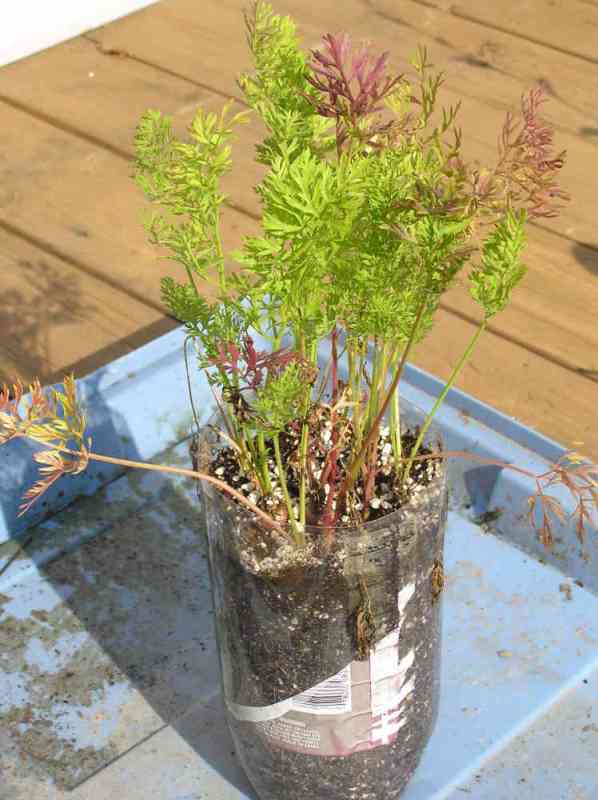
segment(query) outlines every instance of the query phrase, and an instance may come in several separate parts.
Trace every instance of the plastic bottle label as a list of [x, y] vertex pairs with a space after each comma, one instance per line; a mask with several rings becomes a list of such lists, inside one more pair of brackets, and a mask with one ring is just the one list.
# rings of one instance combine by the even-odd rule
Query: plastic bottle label
[[228, 708], [237, 719], [255, 723], [257, 731], [284, 749], [324, 756], [344, 755], [393, 743], [405, 721], [402, 712], [402, 703], [414, 689], [413, 678], [407, 680], [407, 674], [415, 662], [413, 650], [400, 655], [400, 634], [404, 610], [415, 591], [415, 584], [408, 584], [398, 595], [399, 627], [390, 633], [373, 648], [367, 661], [354, 661], [333, 676], [300, 694], [281, 702], [265, 707], [250, 707], [229, 703]]

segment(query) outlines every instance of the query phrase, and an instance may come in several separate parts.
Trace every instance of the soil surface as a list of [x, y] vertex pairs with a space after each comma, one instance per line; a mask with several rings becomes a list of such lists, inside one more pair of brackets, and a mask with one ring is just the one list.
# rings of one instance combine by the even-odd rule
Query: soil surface
[[[377, 471], [369, 500], [365, 503], [366, 489], [366, 476], [362, 471], [347, 499], [347, 507], [336, 524], [343, 526], [374, 521], [398, 509], [406, 502], [413, 487], [427, 485], [438, 472], [440, 464], [437, 460], [413, 461], [406, 487], [401, 485], [399, 470], [395, 469], [389, 427], [381, 427], [376, 446], [376, 463]], [[288, 523], [289, 515], [275, 468], [274, 448], [271, 439], [265, 439], [268, 475], [273, 491], [268, 495], [262, 494], [255, 475], [249, 475], [241, 468], [237, 453], [232, 446], [219, 446], [215, 457], [206, 465], [208, 472], [234, 488], [276, 519]], [[306, 525], [320, 524], [330, 488], [330, 483], [320, 484], [327, 456], [334, 446], [332, 434], [331, 410], [328, 404], [320, 404], [313, 409], [309, 417], [310, 437], [307, 466], [309, 476], [306, 501]], [[279, 442], [287, 489], [295, 511], [295, 518], [299, 520], [300, 444], [301, 425], [298, 419], [288, 424], [287, 429], [280, 434]], [[353, 425], [348, 417], [343, 424], [343, 436], [338, 446], [338, 475], [343, 477], [352, 460]], [[403, 454], [409, 454], [420, 433], [420, 427], [401, 433], [401, 449]], [[431, 455], [434, 451], [422, 444], [417, 455]]]

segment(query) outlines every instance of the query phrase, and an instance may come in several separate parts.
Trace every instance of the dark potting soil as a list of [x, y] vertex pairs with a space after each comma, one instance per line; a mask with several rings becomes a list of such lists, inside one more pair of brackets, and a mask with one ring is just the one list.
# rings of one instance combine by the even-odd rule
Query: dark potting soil
[[[348, 497], [348, 508], [336, 525], [353, 525], [376, 520], [400, 508], [409, 498], [408, 489], [401, 488], [394, 462], [388, 428], [381, 428], [376, 446], [376, 463], [378, 470], [374, 481], [372, 497], [367, 505], [364, 498], [366, 490], [363, 474], [358, 477]], [[270, 480], [275, 487], [273, 495], [263, 496], [253, 479], [241, 468], [236, 451], [230, 446], [219, 446], [213, 458], [204, 466], [207, 471], [244, 495], [279, 522], [288, 522], [288, 514], [284, 501], [282, 489], [277, 484], [273, 442], [266, 438], [267, 468]], [[306, 523], [317, 524], [326, 504], [328, 488], [320, 486], [320, 479], [327, 455], [331, 448], [331, 408], [326, 404], [319, 404], [311, 413], [309, 418], [311, 442], [307, 461], [310, 475], [306, 500]], [[279, 443], [288, 492], [296, 510], [298, 510], [300, 474], [300, 421], [294, 420], [280, 434]], [[426, 487], [438, 472], [439, 462], [419, 460], [411, 464], [409, 485]], [[346, 438], [344, 447], [339, 445], [338, 462], [338, 474], [344, 475], [352, 459], [353, 424], [349, 418], [346, 422]], [[401, 436], [402, 453], [410, 453], [421, 431], [418, 425], [412, 430], [404, 431]], [[433, 455], [433, 450], [422, 444], [418, 456]], [[240, 506], [232, 497], [232, 502]]]
[[[222, 630], [227, 632], [230, 666], [224, 665], [224, 674], [236, 703], [251, 706], [265, 706], [287, 699], [308, 689], [328, 678], [352, 660], [368, 658], [369, 648], [398, 626], [398, 610], [392, 588], [398, 586], [398, 531], [380, 525], [379, 550], [368, 551], [367, 567], [361, 557], [359, 572], [346, 569], [347, 543], [339, 536], [323, 549], [315, 549], [313, 562], [289, 567], [274, 575], [267, 570], [258, 575], [241, 562], [240, 556], [244, 550], [257, 554], [255, 559], [265, 566], [266, 559], [275, 559], [279, 543], [259, 524], [247, 525], [247, 517], [237, 501], [218, 492], [205, 492], [213, 528], [217, 518], [220, 535], [211, 536], [212, 561], [217, 560], [222, 579], [218, 604]], [[252, 494], [252, 484], [242, 473], [234, 450], [230, 447], [221, 447], [207, 470], [248, 496]], [[288, 470], [288, 486], [291, 496], [297, 497], [299, 484], [293, 469], [299, 440], [297, 432], [292, 430], [281, 436], [281, 456]], [[392, 499], [392, 511], [399, 509], [404, 498], [393, 487], [394, 477], [392, 465], [387, 463], [376, 478], [374, 498]], [[412, 479], [417, 485], [426, 486], [435, 474], [438, 463], [415, 461]], [[409, 452], [419, 433], [418, 429], [402, 434], [403, 452]], [[390, 512], [371, 506], [368, 524], [376, 523]], [[240, 511], [236, 538], [231, 523], [236, 510]], [[381, 435], [378, 444], [379, 457], [383, 452], [386, 438]], [[356, 496], [364, 491], [362, 479], [356, 485]], [[422, 454], [432, 452], [422, 447]], [[362, 591], [365, 580], [367, 595]], [[343, 456], [349, 457], [348, 446]], [[316, 453], [315, 468], [319, 467]]]
[[217, 615], [222, 630], [226, 632], [230, 662], [224, 669], [230, 681], [229, 690], [236, 703], [251, 706], [266, 706], [294, 696], [321, 682], [355, 659], [368, 657], [358, 636], [357, 618], [364, 599], [360, 578], [366, 580], [370, 612], [370, 643], [378, 641], [399, 625], [396, 598], [388, 588], [398, 586], [396, 536], [389, 534], [381, 550], [370, 555], [367, 568], [354, 575], [346, 574], [335, 549], [322, 559], [323, 564], [285, 573], [273, 581], [245, 570], [235, 556], [216, 544], [212, 546], [212, 564], [221, 574]]
[[399, 645], [399, 659], [413, 650], [413, 665], [406, 676], [406, 681], [412, 681], [412, 690], [401, 704], [402, 726], [395, 740], [389, 744], [343, 756], [320, 756], [286, 749], [270, 740], [259, 723], [240, 721], [227, 711], [227, 719], [240, 760], [261, 800], [303, 800], [306, 796], [318, 800], [396, 800], [414, 773], [435, 724], [438, 708], [440, 685], [440, 640], [442, 603], [433, 590], [431, 579], [435, 564], [442, 560], [446, 503], [445, 495], [440, 521], [423, 531], [413, 543], [404, 543], [398, 580], [401, 587], [415, 580], [415, 592], [403, 612]]
[[[397, 798], [416, 767], [434, 723], [438, 698], [440, 604], [438, 600], [438, 566], [442, 561], [445, 506], [437, 505], [430, 522], [410, 531], [384, 522], [407, 498], [394, 489], [392, 464], [386, 459], [375, 485], [374, 502], [367, 511], [368, 522], [381, 529], [379, 548], [361, 557], [355, 570], [347, 569], [347, 552], [340, 535], [323, 550], [316, 543], [303, 562], [282, 564], [280, 534], [269, 533], [233, 499], [202, 485], [210, 536], [210, 563], [224, 691], [229, 707], [227, 715], [239, 757], [261, 800], [295, 800], [312, 792], [315, 798], [352, 798], [359, 800]], [[407, 677], [414, 686], [401, 706], [404, 722], [395, 742], [344, 756], [323, 756], [289, 750], [267, 736], [259, 722], [241, 721], [230, 710], [233, 706], [259, 708], [290, 698], [334, 675], [352, 661], [368, 658], [370, 648], [398, 626], [397, 591], [412, 582], [417, 588], [403, 615], [399, 652], [414, 652], [414, 663]], [[255, 494], [255, 486], [241, 472], [233, 448], [221, 446], [214, 459], [200, 466], [236, 488], [275, 516], [275, 510]], [[299, 485], [293, 474], [298, 439], [292, 432], [281, 438], [283, 462], [287, 467], [289, 492], [296, 499]], [[414, 462], [412, 476], [414, 491], [428, 485], [437, 472], [437, 461]], [[419, 433], [417, 429], [402, 436], [404, 453], [409, 451]], [[311, 495], [312, 508], [326, 498]], [[377, 449], [381, 456], [386, 444], [382, 436]], [[364, 487], [357, 484], [355, 497], [362, 496]]]
[[283, 750], [247, 729], [250, 724], [228, 719], [234, 742], [242, 764], [260, 800], [343, 800], [394, 800], [400, 796], [416, 769], [435, 722], [428, 713], [422, 720], [411, 722], [412, 731], [409, 744], [400, 738], [391, 744], [380, 746], [372, 750], [339, 757], [323, 757]]

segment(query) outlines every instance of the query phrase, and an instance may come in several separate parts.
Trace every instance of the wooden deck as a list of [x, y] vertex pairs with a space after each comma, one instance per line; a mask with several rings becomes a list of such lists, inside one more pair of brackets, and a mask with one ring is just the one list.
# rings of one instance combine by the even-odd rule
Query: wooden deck
[[[235, 80], [241, 70], [252, 68], [241, 15], [247, 0], [163, 0], [155, 5], [0, 70], [0, 381], [38, 376], [46, 383], [60, 380], [66, 370], [80, 377], [177, 325], [165, 315], [159, 298], [159, 277], [177, 266], [158, 260], [156, 250], [147, 242], [140, 220], [147, 203], [130, 177], [134, 128], [141, 114], [150, 106], [172, 115], [181, 134], [200, 104], [219, 110], [228, 97], [242, 98]], [[493, 161], [496, 136], [507, 108], [517, 108], [522, 92], [540, 81], [552, 97], [545, 114], [557, 127], [557, 144], [569, 151], [561, 182], [574, 198], [560, 218], [532, 225], [526, 260], [530, 269], [509, 310], [496, 318], [458, 382], [459, 387], [562, 443], [598, 460], [598, 83], [598, 0], [504, 0], [495, 4], [472, 0], [324, 0], [272, 0], [276, 11], [294, 16], [306, 48], [317, 46], [323, 33], [344, 30], [391, 52], [391, 67], [403, 71], [418, 42], [427, 46], [433, 64], [446, 70], [445, 103], [463, 97], [461, 117], [466, 157]], [[230, 202], [222, 223], [225, 250], [241, 245], [241, 234], [258, 232], [259, 201], [252, 188], [264, 172], [253, 163], [254, 145], [264, 134], [257, 121], [243, 127], [233, 150], [234, 172], [224, 181]], [[414, 363], [446, 380], [472, 333], [479, 312], [462, 287], [446, 295], [434, 331], [415, 352]]]

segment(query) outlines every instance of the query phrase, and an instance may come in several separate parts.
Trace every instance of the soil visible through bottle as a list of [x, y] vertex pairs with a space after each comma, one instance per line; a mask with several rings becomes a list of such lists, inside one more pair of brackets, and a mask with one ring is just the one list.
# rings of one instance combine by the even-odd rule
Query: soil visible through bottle
[[[318, 798], [388, 799], [397, 797], [414, 769], [433, 723], [438, 667], [438, 642], [440, 613], [438, 571], [442, 560], [441, 509], [438, 503], [437, 517], [409, 540], [400, 541], [401, 531], [385, 525], [383, 519], [406, 504], [438, 474], [439, 460], [414, 462], [408, 491], [398, 489], [387, 429], [382, 429], [377, 445], [379, 471], [367, 511], [363, 514], [363, 478], [356, 481], [352, 508], [339, 525], [355, 530], [358, 515], [380, 528], [380, 547], [357, 557], [355, 569], [349, 565], [354, 554], [341, 534], [328, 541], [308, 537], [308, 546], [299, 550], [276, 532], [268, 529], [230, 496], [202, 486], [210, 523], [211, 570], [225, 695], [229, 704], [228, 719], [243, 765], [263, 800], [298, 800], [311, 791]], [[234, 706], [263, 709], [299, 695], [339, 672], [351, 662], [367, 660], [373, 647], [399, 626], [397, 591], [408, 582], [416, 583], [421, 593], [408, 609], [402, 647], [410, 646], [418, 659], [416, 685], [411, 697], [408, 742], [401, 736], [374, 748], [339, 757], [323, 757], [278, 746], [255, 722], [239, 720], [230, 710]], [[251, 477], [242, 472], [234, 448], [222, 445], [202, 467], [246, 495], [261, 508], [284, 522], [285, 510], [281, 498], [263, 497]], [[327, 496], [316, 483], [329, 445], [326, 408], [320, 415], [322, 447], [311, 452], [312, 487], [306, 504], [312, 519], [320, 513]], [[299, 491], [298, 454], [300, 428], [292, 425], [279, 437], [290, 497], [297, 503]], [[417, 428], [402, 435], [403, 453], [409, 453], [419, 433]], [[340, 453], [341, 475], [350, 455], [348, 444]], [[266, 441], [272, 477], [275, 481], [273, 452]], [[420, 454], [433, 452], [423, 447]]]

